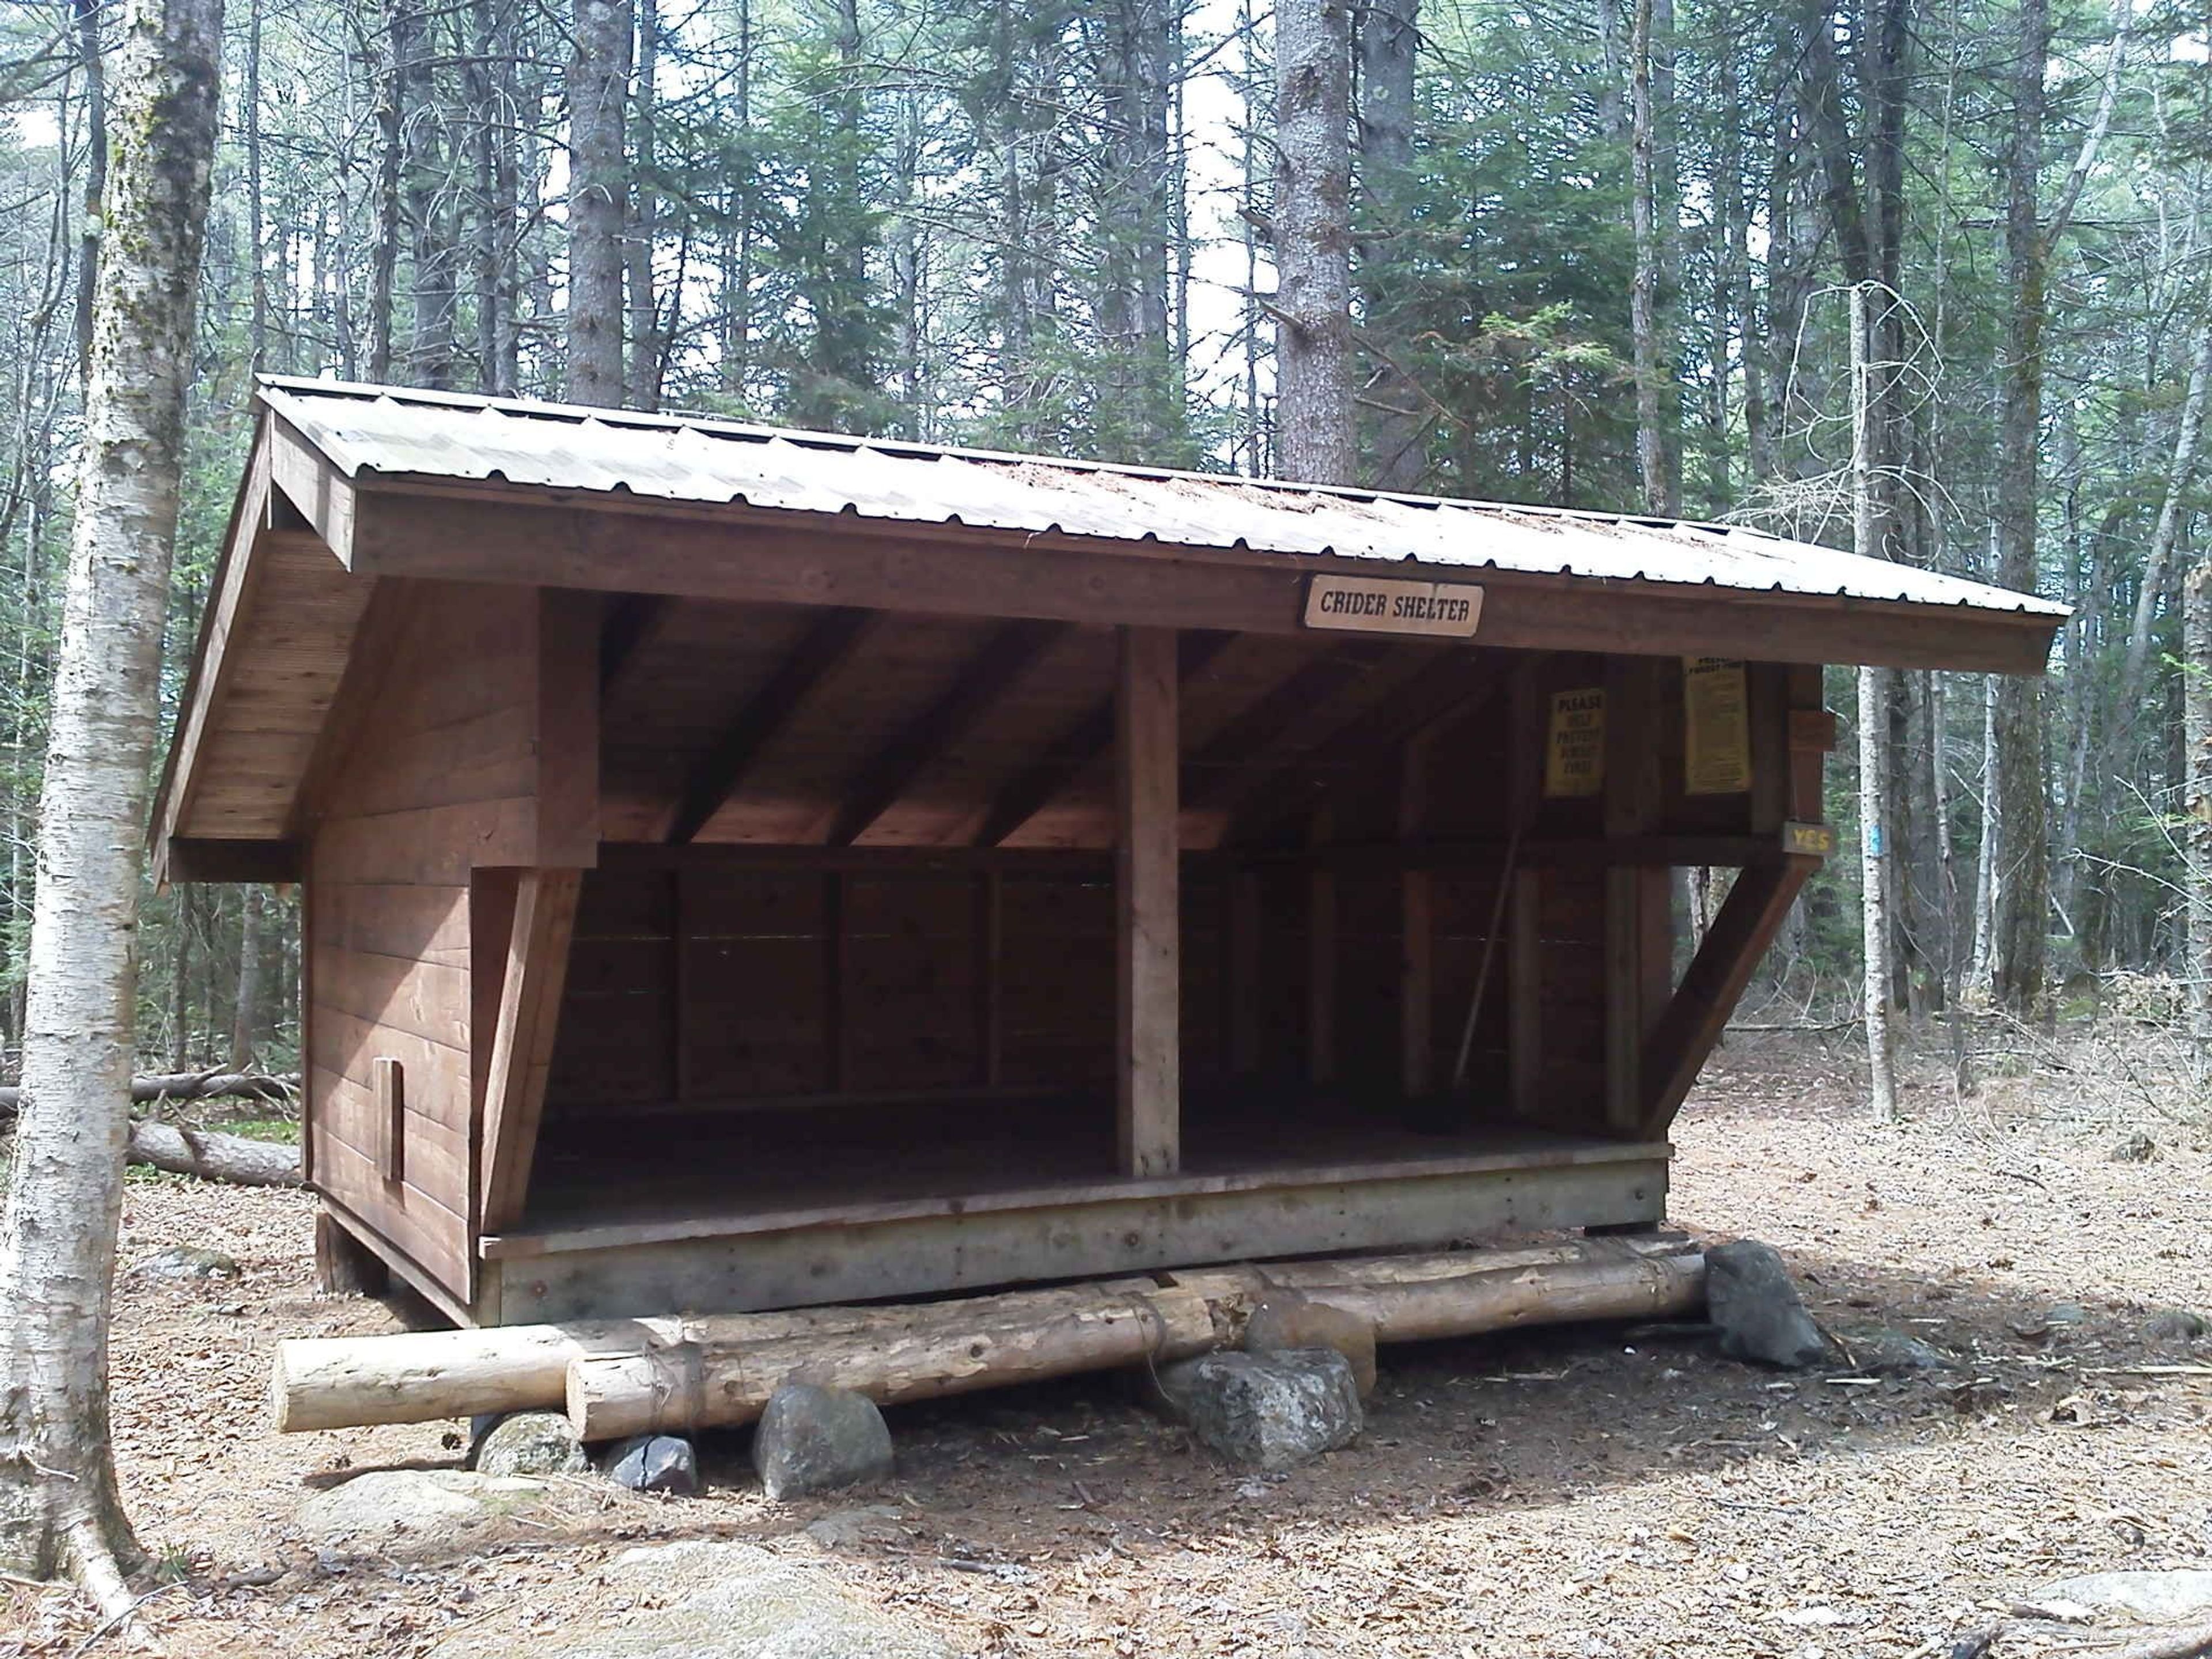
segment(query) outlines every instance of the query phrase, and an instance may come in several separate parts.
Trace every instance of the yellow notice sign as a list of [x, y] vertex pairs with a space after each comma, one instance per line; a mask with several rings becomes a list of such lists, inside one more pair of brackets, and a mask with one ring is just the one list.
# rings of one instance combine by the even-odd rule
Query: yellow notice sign
[[1684, 658], [1685, 793], [1692, 796], [1745, 793], [1752, 787], [1746, 669], [1741, 661], [1705, 657]]
[[1602, 688], [1592, 687], [1556, 692], [1551, 701], [1547, 738], [1544, 794], [1548, 797], [1591, 796], [1601, 793], [1603, 785], [1605, 757], [1605, 693]]

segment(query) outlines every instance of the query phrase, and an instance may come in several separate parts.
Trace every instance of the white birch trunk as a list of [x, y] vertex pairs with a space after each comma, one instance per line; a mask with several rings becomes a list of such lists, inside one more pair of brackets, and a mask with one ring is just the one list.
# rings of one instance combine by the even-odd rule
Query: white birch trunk
[[[1863, 1005], [1869, 1054], [1871, 1104], [1881, 1121], [1895, 1121], [1898, 1112], [1889, 1003], [1893, 971], [1887, 800], [1890, 772], [1889, 714], [1892, 670], [1863, 666], [1858, 672], [1858, 720], [1859, 797], [1862, 836], [1863, 927], [1864, 968]], [[1853, 434], [1854, 550], [1863, 557], [1881, 556], [1874, 482], [1874, 421], [1869, 286], [1860, 283], [1851, 290], [1850, 353]]]
[[2192, 1036], [2201, 1056], [2212, 1050], [2212, 565], [2200, 565], [2190, 573], [2184, 586], [2185, 817], [2182, 831], [2187, 872], [2188, 951], [2187, 980]]
[[157, 717], [157, 672], [175, 526], [193, 314], [216, 131], [222, 0], [132, 0], [115, 90], [114, 149], [96, 295], [83, 452], [43, 796], [21, 1108], [0, 1260], [0, 1569], [40, 1577], [70, 1570], [112, 1615], [130, 1605], [125, 1577], [143, 1559], [120, 1505], [108, 1436], [107, 1339], [134, 1054], [135, 951], [148, 781]]

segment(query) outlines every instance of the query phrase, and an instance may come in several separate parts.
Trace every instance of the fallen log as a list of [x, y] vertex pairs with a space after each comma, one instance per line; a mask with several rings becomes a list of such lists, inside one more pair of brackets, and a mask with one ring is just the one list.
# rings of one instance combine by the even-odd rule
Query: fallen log
[[[185, 1101], [223, 1097], [288, 1103], [293, 1097], [295, 1086], [291, 1080], [262, 1073], [218, 1070], [204, 1072], [142, 1075], [133, 1079], [131, 1098], [134, 1104], [149, 1104], [162, 1101]], [[19, 1108], [21, 1090], [19, 1085], [0, 1085], [0, 1118], [11, 1117]]]
[[1018, 1292], [966, 1299], [964, 1303], [881, 1309], [866, 1324], [835, 1333], [809, 1333], [764, 1342], [695, 1341], [624, 1355], [580, 1355], [567, 1367], [566, 1404], [571, 1427], [587, 1443], [647, 1432], [742, 1425], [758, 1419], [775, 1389], [787, 1382], [804, 1382], [857, 1392], [887, 1405], [1096, 1370], [1190, 1358], [1219, 1346], [1228, 1334], [1213, 1303], [1201, 1292], [1146, 1283], [1142, 1289], [1114, 1288], [1080, 1295]]
[[[298, 1148], [228, 1133], [138, 1120], [132, 1123], [128, 1146], [129, 1162], [183, 1175], [252, 1186], [297, 1186], [303, 1179]], [[134, 1103], [225, 1097], [286, 1102], [293, 1091], [284, 1079], [255, 1073], [210, 1072], [147, 1075], [134, 1079], [131, 1093]], [[0, 1125], [12, 1119], [20, 1109], [21, 1090], [17, 1085], [0, 1086]]]
[[[481, 1413], [562, 1407], [571, 1361], [594, 1355], [630, 1356], [695, 1344], [747, 1346], [801, 1339], [818, 1340], [880, 1325], [886, 1309], [826, 1308], [713, 1316], [664, 1316], [350, 1337], [293, 1339], [280, 1341], [270, 1393], [275, 1425], [280, 1432], [437, 1420]], [[1040, 1317], [1105, 1294], [1156, 1291], [1150, 1279], [1024, 1292]], [[964, 1300], [910, 1306], [917, 1327], [963, 1318]]]
[[299, 1186], [303, 1179], [300, 1151], [296, 1146], [243, 1136], [141, 1121], [132, 1123], [128, 1143], [128, 1161], [174, 1173], [250, 1186]]

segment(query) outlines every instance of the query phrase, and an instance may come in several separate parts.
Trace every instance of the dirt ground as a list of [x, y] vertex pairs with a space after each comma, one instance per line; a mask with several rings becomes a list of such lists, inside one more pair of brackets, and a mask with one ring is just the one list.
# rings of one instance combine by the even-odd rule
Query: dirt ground
[[[1960, 1370], [1873, 1381], [1826, 1371], [1785, 1377], [1728, 1362], [1696, 1340], [1595, 1327], [1389, 1350], [1363, 1441], [1288, 1476], [1257, 1477], [1223, 1466], [1097, 1378], [893, 1412], [900, 1472], [889, 1490], [839, 1502], [772, 1504], [750, 1480], [741, 1435], [703, 1445], [708, 1492], [691, 1501], [641, 1498], [579, 1477], [534, 1521], [500, 1520], [455, 1543], [381, 1558], [316, 1551], [292, 1520], [304, 1491], [368, 1468], [458, 1462], [457, 1424], [275, 1437], [263, 1398], [276, 1338], [391, 1328], [382, 1304], [314, 1297], [306, 1198], [134, 1179], [123, 1239], [125, 1266], [178, 1242], [228, 1251], [245, 1268], [237, 1281], [126, 1284], [117, 1336], [115, 1428], [123, 1479], [140, 1532], [171, 1575], [124, 1646], [177, 1656], [414, 1656], [461, 1627], [547, 1632], [612, 1593], [595, 1578], [617, 1550], [642, 1539], [704, 1536], [753, 1540], [800, 1558], [973, 1655], [1778, 1656], [1939, 1656], [2055, 1577], [2098, 1570], [2212, 1565], [2212, 1377], [2130, 1368], [2212, 1368], [2212, 1342], [2154, 1339], [2155, 1312], [2212, 1303], [2212, 1133], [2200, 1099], [2152, 1079], [2125, 1027], [2085, 1046], [1994, 1040], [2002, 1076], [1960, 1101], [1932, 1063], [1916, 1069], [1905, 1124], [1871, 1121], [1845, 1039], [1734, 1038], [1680, 1122], [1673, 1217], [1701, 1237], [1757, 1236], [1784, 1249], [1824, 1322], [1899, 1329], [1957, 1353]], [[76, 1656], [96, 1621], [70, 1595], [0, 1583], [0, 1656]], [[890, 1535], [825, 1553], [800, 1528], [861, 1502], [896, 1508]], [[2112, 1631], [2014, 1624], [1996, 1644], [1998, 1659], [2111, 1642]], [[2112, 1161], [2114, 1141], [2139, 1128], [2157, 1143], [2152, 1162]]]

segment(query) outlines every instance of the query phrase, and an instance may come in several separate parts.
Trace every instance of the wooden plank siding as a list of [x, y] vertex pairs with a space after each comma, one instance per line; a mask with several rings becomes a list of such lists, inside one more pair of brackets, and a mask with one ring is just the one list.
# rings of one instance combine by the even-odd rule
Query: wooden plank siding
[[[460, 1304], [470, 1302], [479, 1174], [477, 1104], [488, 1030], [483, 1029], [471, 904], [478, 872], [501, 867], [586, 864], [597, 857], [598, 599], [550, 591], [525, 598], [496, 586], [421, 581], [383, 599], [391, 621], [375, 635], [384, 659], [349, 664], [327, 732], [343, 751], [314, 757], [315, 793], [298, 807], [313, 925], [307, 979], [308, 1136], [315, 1184]], [[398, 1105], [379, 1108], [378, 1061], [398, 1064]]]

